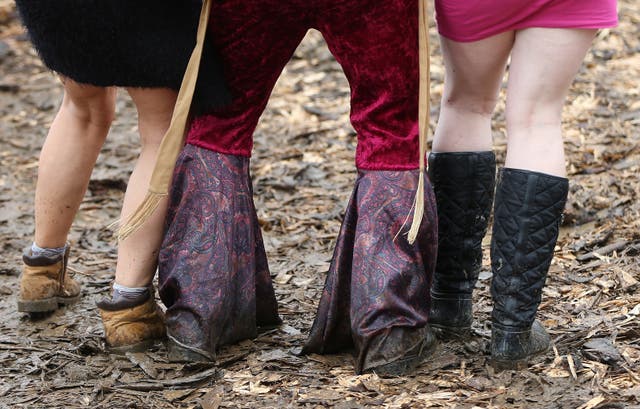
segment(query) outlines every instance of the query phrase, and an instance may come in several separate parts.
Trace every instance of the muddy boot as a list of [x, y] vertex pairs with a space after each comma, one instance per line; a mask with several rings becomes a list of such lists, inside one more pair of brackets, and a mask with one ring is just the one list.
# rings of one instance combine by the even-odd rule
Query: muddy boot
[[141, 352], [147, 349], [155, 343], [165, 337], [165, 327], [163, 315], [156, 303], [154, 297], [153, 287], [149, 287], [149, 289], [135, 298], [121, 298], [115, 301], [110, 298], [102, 299], [96, 303], [103, 321], [106, 341], [109, 350], [115, 353]]
[[215, 355], [207, 351], [182, 343], [168, 333], [167, 338], [167, 344], [168, 358], [169, 362], [182, 363], [205, 363], [214, 362], [216, 357]]
[[429, 154], [429, 176], [435, 192], [438, 212], [438, 228], [439, 244], [437, 261], [431, 293], [430, 324], [440, 339], [464, 339], [470, 337], [472, 320], [472, 293], [478, 278], [482, 263], [482, 241], [486, 233], [493, 200], [496, 166], [493, 152], [477, 152], [433, 153]]
[[80, 284], [67, 275], [67, 262], [69, 254], [69, 247], [67, 246], [65, 253], [56, 257], [38, 256], [33, 256], [29, 248], [23, 256], [24, 265], [20, 283], [20, 291], [18, 303], [18, 311], [32, 313], [44, 313], [54, 311], [61, 305], [71, 305], [79, 300], [81, 291]]
[[402, 376], [410, 374], [426, 359], [433, 354], [437, 346], [437, 339], [435, 333], [428, 324], [423, 327], [414, 330], [403, 328], [391, 328], [382, 335], [375, 338], [370, 342], [369, 349], [366, 356], [366, 366], [363, 372], [374, 372], [381, 376]]
[[540, 323], [534, 320], [541, 298], [542, 291], [553, 254], [568, 193], [568, 179], [535, 172], [504, 168], [500, 175], [496, 192], [491, 253], [493, 277], [491, 289], [493, 300], [491, 352], [492, 364], [496, 369], [521, 369], [527, 366], [529, 358], [547, 350], [550, 345], [550, 337]]
[[406, 229], [397, 235], [411, 209], [419, 175], [418, 171], [376, 171], [360, 170], [353, 194], [346, 212], [311, 333], [303, 349], [303, 353], [327, 354], [348, 351], [354, 352], [356, 373], [374, 372], [380, 375], [406, 375], [430, 355], [436, 346], [436, 336], [428, 325], [429, 293], [437, 249], [437, 226], [434, 196], [428, 180], [425, 189], [425, 215], [415, 244], [409, 244], [406, 238]]

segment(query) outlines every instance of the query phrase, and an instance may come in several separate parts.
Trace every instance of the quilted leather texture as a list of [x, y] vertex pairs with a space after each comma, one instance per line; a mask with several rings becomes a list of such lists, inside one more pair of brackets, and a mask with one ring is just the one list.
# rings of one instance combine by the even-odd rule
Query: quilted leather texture
[[552, 258], [568, 193], [568, 179], [529, 171], [504, 168], [499, 176], [495, 199], [494, 220], [491, 253], [493, 277], [491, 291], [494, 301], [493, 322], [504, 328], [529, 329], [533, 323], [537, 309], [541, 300], [541, 294]]
[[470, 297], [477, 280], [482, 261], [482, 240], [486, 233], [492, 205], [495, 183], [496, 164], [494, 152], [458, 152], [454, 153], [430, 153], [429, 158], [429, 176], [435, 192], [438, 212], [439, 240], [438, 255], [432, 290], [434, 294], [465, 295]]

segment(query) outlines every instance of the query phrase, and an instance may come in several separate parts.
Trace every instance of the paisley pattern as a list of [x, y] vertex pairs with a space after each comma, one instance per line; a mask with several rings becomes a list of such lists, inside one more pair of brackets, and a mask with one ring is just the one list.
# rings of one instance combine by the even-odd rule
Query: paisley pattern
[[360, 373], [379, 365], [403, 358], [403, 353], [413, 348], [424, 334], [423, 328], [427, 325], [430, 298], [429, 291], [436, 260], [437, 244], [437, 224], [435, 198], [427, 180], [425, 194], [425, 215], [417, 241], [411, 246], [404, 236], [412, 219], [403, 224], [410, 213], [420, 171], [365, 171], [361, 170], [344, 220], [310, 336], [304, 348], [304, 353], [330, 353], [354, 349], [356, 371]]
[[280, 321], [265, 252], [253, 202], [248, 158], [221, 154], [187, 145], [178, 159], [171, 193], [166, 232], [159, 258], [159, 288], [162, 301], [167, 306], [166, 317], [168, 334], [183, 344], [215, 354], [218, 346], [257, 336], [257, 327], [277, 325]]

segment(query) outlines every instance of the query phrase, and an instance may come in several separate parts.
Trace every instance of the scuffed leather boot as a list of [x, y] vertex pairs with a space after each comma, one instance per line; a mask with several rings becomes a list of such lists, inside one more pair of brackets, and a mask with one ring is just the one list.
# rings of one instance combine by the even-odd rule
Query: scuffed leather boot
[[439, 243], [437, 261], [431, 293], [431, 303], [429, 323], [439, 337], [443, 339], [464, 339], [470, 337], [472, 320], [472, 293], [478, 278], [482, 262], [482, 241], [486, 233], [492, 205], [495, 183], [496, 162], [494, 152], [476, 152], [430, 153], [429, 158], [429, 176], [435, 192], [438, 214], [438, 233]]
[[184, 363], [207, 363], [215, 361], [215, 355], [207, 351], [187, 345], [182, 343], [168, 333], [167, 338], [167, 344], [168, 358], [169, 362]]
[[369, 348], [367, 358], [367, 364], [370, 365], [365, 372], [373, 372], [381, 376], [404, 376], [414, 371], [425, 359], [433, 354], [437, 346], [437, 339], [435, 334], [428, 324], [424, 327], [410, 331], [400, 328], [393, 328], [383, 335], [373, 339]]
[[166, 333], [163, 315], [156, 303], [154, 297], [153, 287], [149, 287], [149, 289], [135, 299], [121, 299], [117, 301], [106, 298], [96, 303], [101, 315], [104, 327], [106, 342], [110, 350], [115, 353], [136, 352], [144, 351], [156, 342], [164, 338]]
[[500, 175], [496, 192], [491, 253], [493, 277], [491, 289], [493, 300], [491, 352], [492, 364], [496, 369], [521, 369], [527, 366], [529, 358], [547, 350], [550, 345], [550, 337], [540, 323], [534, 320], [552, 258], [568, 193], [568, 179], [530, 171], [504, 168]]
[[41, 313], [55, 311], [61, 305], [69, 305], [79, 301], [81, 289], [80, 284], [67, 275], [67, 262], [69, 254], [69, 247], [67, 246], [65, 253], [56, 257], [38, 256], [33, 256], [30, 248], [23, 255], [24, 266], [20, 281], [20, 292], [18, 302], [18, 311], [32, 313]]

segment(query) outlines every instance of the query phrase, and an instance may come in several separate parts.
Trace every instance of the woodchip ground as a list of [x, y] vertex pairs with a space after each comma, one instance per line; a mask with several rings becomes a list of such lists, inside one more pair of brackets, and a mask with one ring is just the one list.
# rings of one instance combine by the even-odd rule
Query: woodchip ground
[[[313, 319], [343, 211], [355, 180], [354, 157], [356, 137], [348, 121], [349, 86], [318, 32], [310, 33], [287, 66], [256, 132], [252, 170], [258, 211], [284, 325], [255, 339], [222, 349], [217, 367], [168, 364], [163, 346], [146, 353], [120, 357], [106, 354], [94, 298], [105, 294], [112, 279], [115, 256], [112, 233], [104, 227], [116, 219], [128, 175], [138, 151], [136, 120], [131, 102], [122, 94], [117, 101], [118, 116], [98, 164], [70, 237], [74, 250], [69, 264], [85, 287], [82, 303], [33, 322], [15, 311], [22, 250], [30, 242], [33, 231], [33, 195], [39, 150], [62, 93], [56, 78], [41, 65], [17, 21], [12, 1], [0, 0], [0, 317], [0, 408], [279, 408], [283, 407], [492, 408], [640, 408], [640, 175], [640, 3], [635, 0], [620, 0], [620, 26], [600, 33], [571, 90], [565, 109], [564, 125], [571, 190], [561, 234], [539, 315], [553, 336], [554, 350], [535, 361], [528, 371], [494, 373], [487, 364], [488, 323], [491, 304], [487, 289], [490, 278], [488, 252], [475, 296], [474, 340], [463, 344], [445, 344], [410, 377], [355, 376], [350, 355], [297, 356]], [[436, 118], [444, 73], [437, 45], [433, 51], [432, 126]], [[503, 102], [495, 114], [495, 143], [500, 162], [505, 157]]]

